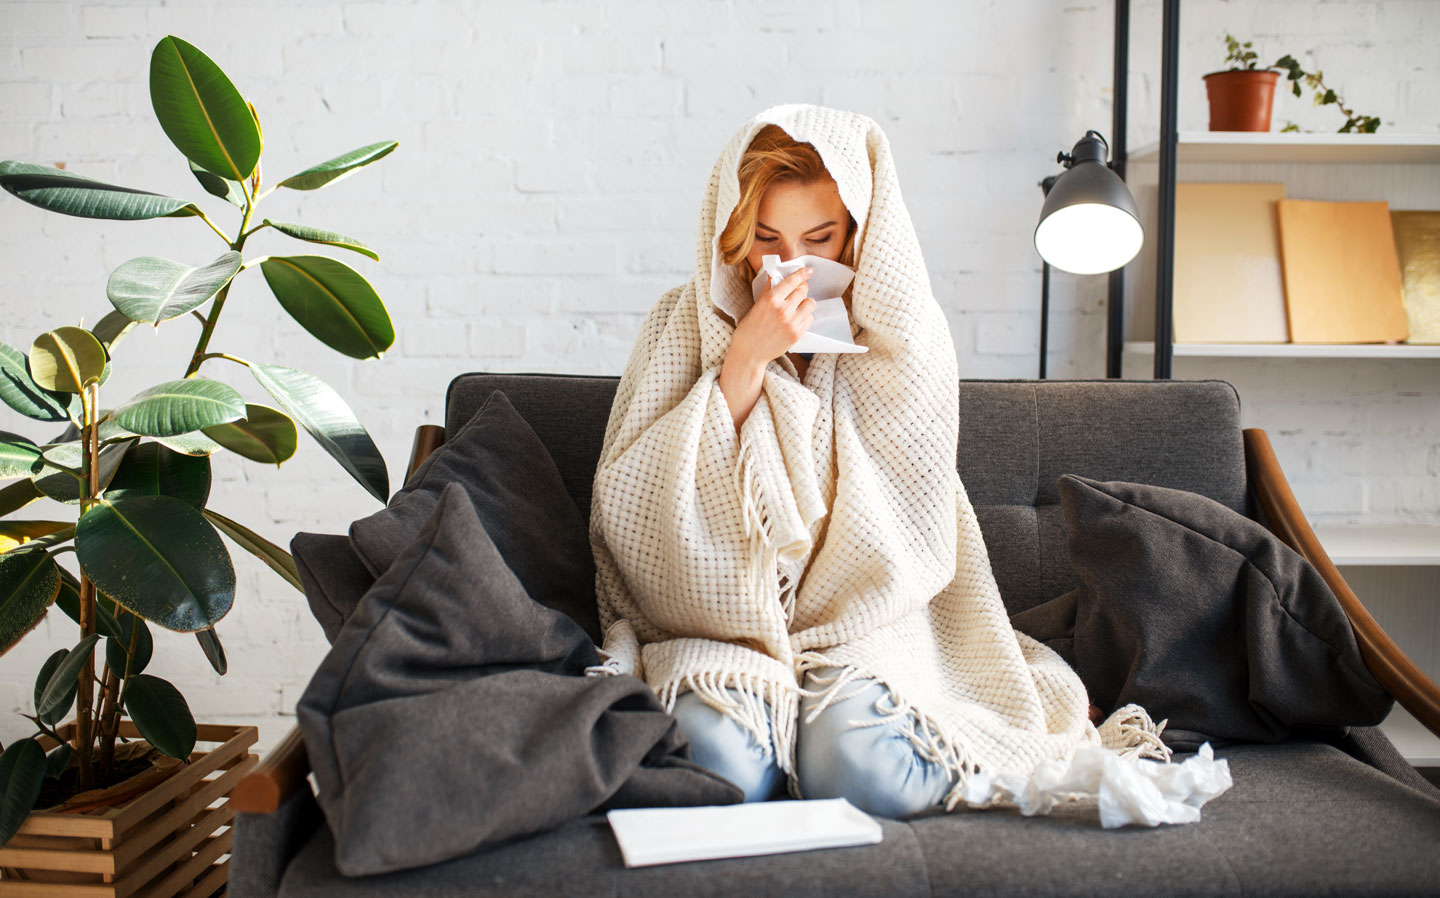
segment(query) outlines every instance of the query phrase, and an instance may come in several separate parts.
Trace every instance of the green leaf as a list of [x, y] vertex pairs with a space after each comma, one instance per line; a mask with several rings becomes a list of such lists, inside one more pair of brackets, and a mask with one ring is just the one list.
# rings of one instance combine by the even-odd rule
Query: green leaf
[[209, 456], [225, 448], [199, 431], [164, 437], [156, 437], [155, 441], [180, 454], [198, 457]]
[[208, 171], [238, 182], [246, 180], [254, 171], [262, 150], [258, 127], [249, 107], [224, 72], [199, 49], [179, 38], [168, 36], [158, 42], [152, 54], [150, 69], [150, 91], [153, 108], [162, 128], [175, 146], [192, 162]]
[[68, 396], [43, 389], [31, 378], [28, 360], [24, 354], [6, 344], [0, 343], [0, 399], [17, 412], [28, 417], [45, 422], [56, 422], [68, 420], [66, 409], [69, 400]]
[[60, 587], [59, 569], [47, 551], [36, 550], [9, 554], [0, 556], [0, 655], [9, 650], [43, 618], [49, 606], [55, 599]]
[[166, 382], [144, 390], [116, 408], [113, 417], [116, 423], [131, 433], [160, 437], [174, 436], [242, 418], [245, 411], [243, 399], [237, 391], [223, 382], [202, 378], [192, 378]]
[[37, 715], [43, 719], [54, 719], [68, 708], [69, 703], [74, 701], [74, 690], [77, 679], [84, 665], [92, 662], [92, 649], [100, 637], [96, 632], [84, 637], [73, 647], [56, 667], [37, 701]]
[[264, 223], [278, 231], [292, 237], [310, 242], [335, 246], [352, 250], [377, 261], [379, 257], [377, 253], [358, 239], [334, 232], [292, 223], [281, 222], [265, 219]]
[[[34, 477], [33, 484], [41, 493], [54, 500], [69, 503], [79, 502], [83, 494], [82, 484], [72, 473], [46, 463]], [[108, 487], [125, 455], [135, 443], [134, 439], [101, 447], [99, 454], [97, 478], [99, 493]], [[82, 462], [80, 445], [76, 442], [46, 448], [45, 452], [60, 465], [79, 470]]]
[[218, 530], [237, 544], [268, 565], [299, 591], [304, 592], [293, 557], [282, 549], [240, 524], [210, 509], [203, 509], [202, 513]]
[[28, 540], [34, 540], [61, 532], [73, 526], [71, 522], [34, 520], [21, 521], [9, 520], [0, 520], [0, 546], [0, 550], [8, 551]]
[[222, 676], [228, 671], [228, 665], [223, 647], [214, 628], [198, 631], [195, 635], [213, 669]]
[[243, 209], [245, 204], [245, 199], [243, 189], [239, 183], [215, 174], [202, 168], [191, 161], [189, 167], [199, 183], [209, 194], [222, 198], [235, 207]]
[[157, 257], [141, 257], [125, 262], [112, 273], [107, 284], [107, 296], [116, 309], [135, 322], [154, 325], [183, 315], [205, 303], [229, 283], [242, 266], [242, 255], [230, 250], [205, 266], [197, 267]]
[[40, 448], [27, 439], [18, 435], [0, 431], [0, 479], [31, 476], [40, 461]]
[[135, 322], [120, 312], [112, 310], [102, 317], [91, 330], [93, 334], [106, 348], [108, 353], [113, 354], [114, 349], [119, 343], [135, 326]]
[[67, 715], [74, 701], [75, 695], [78, 690], [78, 679], [71, 679], [71, 686], [68, 696], [64, 698], [57, 711], [52, 716], [38, 714], [44, 691], [58, 668], [69, 654], [69, 650], [58, 649], [44, 662], [37, 677], [34, 689], [34, 704], [37, 710], [37, 714], [45, 724], [53, 727]]
[[[120, 620], [132, 617], [127, 611], [118, 607], [112, 599], [96, 591], [94, 603], [96, 632], [103, 637], [115, 638], [127, 631]], [[59, 608], [78, 625], [80, 623], [79, 600], [80, 583], [78, 579], [65, 568], [60, 567], [61, 587], [54, 604]]]
[[99, 589], [126, 609], [169, 630], [191, 632], [212, 626], [228, 612], [234, 599], [235, 577], [230, 558], [218, 534], [197, 509], [185, 502], [167, 495], [103, 501], [92, 507], [79, 519], [75, 549], [81, 567]]
[[384, 304], [366, 279], [344, 263], [322, 256], [271, 256], [261, 263], [261, 269], [272, 291], [286, 311], [308, 331], [333, 349], [358, 359], [377, 357], [394, 343], [394, 329]]
[[349, 407], [335, 390], [315, 376], [301, 370], [278, 366], [255, 364], [250, 367], [253, 376], [302, 427], [372, 495], [384, 503], [388, 497], [388, 475], [384, 460], [372, 439]]
[[44, 389], [56, 392], [81, 393], [90, 382], [98, 382], [105, 370], [107, 359], [105, 349], [89, 331], [76, 327], [64, 326], [43, 334], [34, 341], [29, 352], [29, 371], [35, 383]]
[[313, 190], [352, 174], [358, 169], [387, 155], [399, 145], [397, 141], [383, 141], [354, 150], [307, 169], [280, 182], [277, 186], [298, 190]]
[[130, 661], [130, 676], [132, 677], [142, 672], [150, 661], [153, 653], [153, 638], [146, 623], [134, 614], [126, 614], [121, 624], [122, 632], [118, 637], [106, 639], [106, 663], [120, 678], [126, 675], [127, 652], [131, 637], [131, 629], [135, 631], [136, 646], [135, 655]]
[[189, 201], [104, 183], [53, 167], [20, 162], [0, 162], [0, 187], [23, 201], [50, 211], [78, 217], [117, 220], [141, 220], [162, 217], [181, 217], [200, 214], [198, 208]]
[[0, 489], [0, 515], [10, 514], [24, 507], [40, 497], [41, 493], [34, 480], [22, 480]]
[[40, 794], [46, 771], [46, 757], [43, 749], [32, 737], [12, 742], [0, 756], [0, 845], [4, 845], [16, 832], [28, 816]]
[[224, 447], [249, 460], [278, 465], [294, 455], [298, 442], [298, 433], [295, 423], [283, 413], [263, 405], [246, 403], [246, 417], [238, 421], [206, 428], [203, 433]]
[[168, 681], [148, 674], [142, 674], [132, 678], [126, 685], [125, 709], [143, 738], [166, 755], [184, 760], [189, 758], [197, 739], [197, 727], [185, 700], [179, 691]]
[[203, 506], [208, 499], [212, 481], [210, 463], [208, 457], [194, 457], [175, 452], [156, 442], [141, 442], [126, 455], [105, 492], [105, 497], [112, 500], [142, 496], [166, 495], [181, 499], [198, 508]]
[[[42, 550], [47, 550], [51, 548], [74, 538], [75, 527], [71, 524], [59, 522], [54, 523], [61, 523], [60, 528], [50, 533], [31, 538], [23, 543], [12, 546], [0, 552], [0, 556], [22, 553], [32, 553]], [[39, 523], [51, 523], [49, 522], [35, 522]]]
[[60, 778], [68, 766], [73, 754], [73, 750], [69, 743], [61, 743], [46, 756], [46, 776], [54, 778]]

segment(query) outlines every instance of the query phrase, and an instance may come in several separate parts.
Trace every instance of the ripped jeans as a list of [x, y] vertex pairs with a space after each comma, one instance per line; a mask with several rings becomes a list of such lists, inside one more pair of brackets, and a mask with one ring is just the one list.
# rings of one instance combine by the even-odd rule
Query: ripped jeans
[[[826, 706], [812, 722], [806, 720], [820, 699], [801, 695], [796, 751], [796, 776], [802, 797], [809, 799], [844, 797], [866, 813], [895, 819], [939, 805], [953, 783], [948, 771], [920, 755], [903, 732], [900, 718], [867, 727], [853, 727], [850, 722], [879, 720], [883, 716], [873, 707], [888, 691], [874, 679], [858, 679], [844, 686], [839, 699]], [[681, 732], [689, 742], [692, 760], [741, 787], [747, 802], [784, 797], [786, 780], [770, 745], [759, 745], [748, 731], [689, 691], [679, 695], [673, 711]], [[807, 672], [803, 688], [816, 692], [838, 669], [827, 668]]]

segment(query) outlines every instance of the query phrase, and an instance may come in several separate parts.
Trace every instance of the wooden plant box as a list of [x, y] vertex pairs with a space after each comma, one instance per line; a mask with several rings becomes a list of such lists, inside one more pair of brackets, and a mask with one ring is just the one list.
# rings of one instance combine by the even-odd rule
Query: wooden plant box
[[[15, 834], [0, 850], [0, 898], [204, 898], [225, 892], [234, 813], [227, 798], [233, 788], [258, 762], [258, 756], [246, 750], [258, 740], [258, 727], [199, 724], [197, 746], [187, 764], [177, 766], [173, 774], [141, 794], [110, 807], [68, 812], [33, 811]], [[129, 720], [120, 722], [120, 734], [130, 739], [140, 736]], [[46, 750], [54, 747], [53, 740], [44, 739]]]

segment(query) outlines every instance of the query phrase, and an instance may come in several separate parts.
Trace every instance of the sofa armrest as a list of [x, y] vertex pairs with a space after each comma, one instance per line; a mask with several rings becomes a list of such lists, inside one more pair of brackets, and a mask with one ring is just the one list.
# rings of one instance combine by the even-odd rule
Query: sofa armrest
[[307, 783], [310, 766], [299, 726], [291, 728], [278, 744], [270, 751], [254, 769], [237, 783], [231, 793], [229, 803], [238, 813], [271, 814], [292, 794]]
[[1296, 501], [1264, 430], [1251, 428], [1243, 431], [1248, 480], [1273, 532], [1312, 564], [1336, 595], [1353, 628], [1361, 655], [1377, 682], [1434, 734], [1440, 735], [1440, 687], [1417, 666], [1394, 642], [1375, 620], [1347, 584], [1321, 545]]
[[[268, 814], [274, 812], [306, 781], [310, 768], [303, 740], [298, 727], [293, 727], [251, 773], [242, 778], [232, 792], [230, 803], [240, 813]], [[436, 425], [420, 425], [416, 430], [406, 474], [407, 481], [430, 454], [444, 442], [445, 432], [443, 427]]]

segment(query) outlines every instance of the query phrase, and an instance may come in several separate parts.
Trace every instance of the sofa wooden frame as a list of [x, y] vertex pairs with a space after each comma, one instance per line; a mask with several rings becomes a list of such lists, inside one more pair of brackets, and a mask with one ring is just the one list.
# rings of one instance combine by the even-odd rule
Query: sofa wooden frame
[[[1267, 526], [1288, 545], [1310, 561], [1336, 594], [1353, 627], [1361, 654], [1375, 679], [1430, 731], [1440, 736], [1440, 688], [1399, 648], [1358, 599], [1322, 547], [1297, 502], [1264, 429], [1249, 428], [1242, 430], [1248, 481], [1267, 520]], [[307, 780], [310, 769], [299, 727], [293, 727], [257, 766], [236, 785], [229, 802], [240, 813], [271, 814]], [[444, 428], [436, 424], [417, 427], [406, 479], [445, 440]]]

